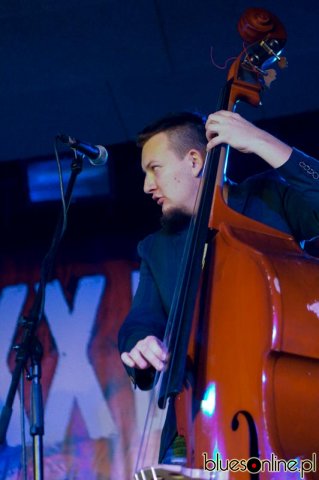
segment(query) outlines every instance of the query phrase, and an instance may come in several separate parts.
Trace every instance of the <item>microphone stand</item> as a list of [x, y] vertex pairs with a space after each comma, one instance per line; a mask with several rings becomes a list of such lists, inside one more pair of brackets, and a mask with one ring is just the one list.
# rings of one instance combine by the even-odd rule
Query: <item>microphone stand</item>
[[[23, 329], [22, 340], [20, 344], [13, 347], [17, 352], [16, 359], [16, 364], [12, 374], [11, 382], [5, 403], [2, 410], [0, 418], [0, 445], [6, 444], [6, 435], [12, 413], [12, 407], [23, 369], [27, 371], [27, 379], [32, 381], [31, 396], [31, 411], [30, 434], [33, 439], [33, 454], [34, 474], [33, 478], [36, 480], [43, 480], [43, 444], [44, 426], [43, 403], [41, 381], [41, 361], [43, 349], [41, 344], [36, 336], [36, 329], [43, 315], [45, 296], [45, 288], [52, 270], [56, 256], [57, 251], [64, 233], [66, 225], [66, 216], [71, 200], [73, 190], [77, 176], [82, 170], [83, 159], [84, 155], [75, 153], [75, 157], [72, 162], [71, 167], [71, 172], [64, 200], [65, 207], [59, 216], [50, 249], [44, 258], [41, 265], [41, 278], [38, 286], [33, 304], [27, 317], [23, 317], [19, 322]], [[31, 367], [28, 372], [27, 361], [30, 360]]]

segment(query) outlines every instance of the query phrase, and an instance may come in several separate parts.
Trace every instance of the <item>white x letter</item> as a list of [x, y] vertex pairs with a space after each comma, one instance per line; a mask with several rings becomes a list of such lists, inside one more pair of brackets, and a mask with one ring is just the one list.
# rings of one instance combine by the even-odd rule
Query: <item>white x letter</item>
[[59, 283], [55, 281], [47, 286], [46, 303], [45, 309], [52, 334], [57, 344], [59, 356], [57, 367], [49, 393], [45, 414], [45, 436], [51, 441], [59, 441], [63, 440], [70, 418], [74, 401], [76, 400], [83, 416], [91, 438], [107, 437], [117, 432], [115, 426], [103, 395], [87, 356], [87, 348], [100, 300], [104, 289], [105, 281], [103, 276], [83, 277], [79, 282], [75, 298], [73, 312], [69, 311]]

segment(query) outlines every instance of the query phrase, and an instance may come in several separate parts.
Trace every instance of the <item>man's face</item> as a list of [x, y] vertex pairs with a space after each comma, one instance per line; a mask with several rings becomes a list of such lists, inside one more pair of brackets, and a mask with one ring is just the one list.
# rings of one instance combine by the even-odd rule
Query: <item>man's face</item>
[[142, 168], [145, 174], [144, 188], [144, 192], [152, 195], [152, 199], [161, 206], [164, 217], [170, 215], [175, 212], [180, 212], [192, 215], [199, 184], [199, 174], [202, 167], [202, 158], [197, 150], [191, 150], [182, 158], [176, 153], [170, 145], [169, 137], [164, 131], [155, 135], [148, 140], [143, 147], [142, 154]]

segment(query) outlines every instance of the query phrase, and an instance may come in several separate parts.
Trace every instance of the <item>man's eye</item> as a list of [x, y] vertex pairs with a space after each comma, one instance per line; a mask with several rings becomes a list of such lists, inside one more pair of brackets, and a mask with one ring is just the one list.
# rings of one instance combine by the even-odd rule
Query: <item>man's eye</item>
[[152, 167], [151, 167], [153, 171], [155, 171], [159, 169], [161, 167], [158, 165], [152, 165]]

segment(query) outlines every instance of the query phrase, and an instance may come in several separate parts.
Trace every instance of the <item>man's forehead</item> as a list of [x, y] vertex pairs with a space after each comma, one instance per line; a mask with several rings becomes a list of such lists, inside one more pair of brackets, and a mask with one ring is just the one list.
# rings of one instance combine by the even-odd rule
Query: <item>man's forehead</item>
[[146, 141], [143, 147], [143, 151], [149, 152], [147, 151], [151, 150], [152, 152], [152, 150], [157, 149], [161, 147], [167, 147], [169, 143], [169, 137], [167, 133], [165, 132], [160, 132], [155, 134]]
[[168, 147], [169, 149], [169, 140], [168, 136], [165, 132], [161, 132], [156, 134], [146, 141], [142, 149], [141, 161], [142, 163], [142, 168], [144, 168], [153, 160], [158, 160], [162, 159], [163, 154]]

